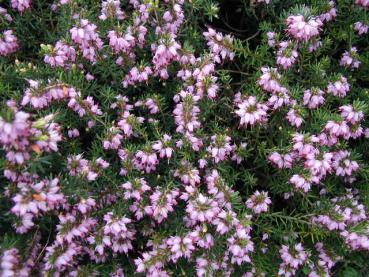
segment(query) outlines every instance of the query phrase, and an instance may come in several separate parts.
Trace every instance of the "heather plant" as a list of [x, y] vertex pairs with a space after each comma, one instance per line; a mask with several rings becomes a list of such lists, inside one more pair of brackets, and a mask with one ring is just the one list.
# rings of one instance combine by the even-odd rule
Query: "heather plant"
[[1, 169], [0, 236], [0, 276], [245, 276], [368, 276], [369, 226], [369, 123], [367, 119], [369, 111], [369, 0], [310, 1], [248, 0], [217, 1], [213, 0], [12, 0], [0, 2], [0, 165]]

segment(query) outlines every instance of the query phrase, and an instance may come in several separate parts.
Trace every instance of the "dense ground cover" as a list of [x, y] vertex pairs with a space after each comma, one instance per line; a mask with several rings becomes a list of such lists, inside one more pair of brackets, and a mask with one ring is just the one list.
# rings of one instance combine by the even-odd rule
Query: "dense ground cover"
[[0, 179], [0, 276], [331, 276], [368, 276], [369, 217], [369, 123], [367, 118], [369, 111], [369, 0], [314, 1], [242, 0], [150, 0], [10, 0], [0, 4], [0, 165], [2, 173]]

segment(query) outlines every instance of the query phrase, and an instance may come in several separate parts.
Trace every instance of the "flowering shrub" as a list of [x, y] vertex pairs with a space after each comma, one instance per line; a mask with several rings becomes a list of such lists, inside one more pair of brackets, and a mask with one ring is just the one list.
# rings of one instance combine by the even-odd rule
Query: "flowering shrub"
[[1, 160], [0, 276], [310, 276], [368, 276], [369, 226], [369, 153], [369, 107], [368, 0], [315, 1], [239, 0], [231, 1], [187, 0], [85, 0], [12, 0], [2, 2], [0, 9], [0, 94], [1, 98], [0, 129]]

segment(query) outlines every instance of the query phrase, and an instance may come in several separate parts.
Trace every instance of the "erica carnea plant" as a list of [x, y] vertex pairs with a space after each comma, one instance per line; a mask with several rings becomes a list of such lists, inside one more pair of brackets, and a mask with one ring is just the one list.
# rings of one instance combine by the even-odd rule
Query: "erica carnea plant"
[[202, 0], [13, 0], [2, 2], [0, 8], [0, 165], [1, 169], [0, 234], [0, 277], [23, 276], [282, 276], [368, 276], [369, 226], [369, 123], [367, 119], [369, 111], [369, 1], [353, 0], [323, 1], [236, 0], [228, 1]]

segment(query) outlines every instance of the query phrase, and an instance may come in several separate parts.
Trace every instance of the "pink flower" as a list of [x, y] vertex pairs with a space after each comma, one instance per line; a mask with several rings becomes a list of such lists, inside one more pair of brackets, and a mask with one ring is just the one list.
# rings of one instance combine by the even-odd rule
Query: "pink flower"
[[327, 90], [327, 92], [335, 96], [341, 97], [342, 98], [346, 96], [347, 92], [351, 91], [350, 90], [350, 86], [345, 77], [341, 76], [340, 79], [332, 83], [333, 82], [329, 82]]
[[281, 76], [278, 72], [276, 68], [274, 68], [262, 67], [261, 70], [263, 74], [260, 77], [258, 81], [259, 86], [264, 90], [268, 92], [275, 93], [284, 92], [288, 92], [288, 90], [282, 86], [279, 82], [281, 78]]
[[355, 0], [355, 3], [358, 5], [362, 6], [364, 8], [369, 8], [369, 1], [367, 0]]
[[339, 107], [340, 112], [341, 110], [341, 116], [345, 121], [349, 122], [354, 125], [359, 123], [360, 122], [364, 119], [364, 113], [361, 111], [356, 111], [354, 107], [351, 105], [346, 105]]
[[322, 46], [322, 42], [319, 40], [313, 40], [311, 44], [309, 46], [309, 51], [310, 53], [314, 52]]
[[158, 141], [152, 146], [153, 150], [155, 150], [159, 152], [160, 159], [161, 158], [167, 157], [169, 159], [171, 159], [173, 153], [173, 149], [174, 148], [170, 147], [171, 138], [172, 139], [170, 135], [164, 134], [163, 139], [159, 141]]
[[234, 112], [241, 118], [240, 122], [240, 126], [246, 126], [250, 124], [252, 126], [258, 123], [265, 123], [267, 120], [267, 113], [268, 107], [264, 104], [258, 103], [256, 97], [252, 96], [249, 96], [244, 99], [241, 103], [237, 105], [238, 109]]
[[292, 108], [287, 112], [286, 118], [292, 126], [294, 126], [298, 128], [301, 126], [304, 120], [300, 114], [298, 113], [296, 109]]
[[14, 35], [12, 30], [6, 30], [1, 34], [0, 35], [0, 56], [6, 56], [11, 54], [15, 52], [18, 48], [18, 40], [16, 36]]
[[179, 169], [175, 170], [174, 174], [172, 174], [176, 177], [179, 177], [184, 184], [187, 185], [195, 186], [196, 184], [200, 183], [200, 179], [199, 172], [196, 168], [192, 167], [192, 165], [188, 162], [184, 160], [182, 160]]
[[74, 128], [75, 129], [68, 130], [68, 137], [70, 138], [74, 138], [79, 137], [80, 133], [79, 133], [78, 129]]
[[4, 17], [8, 22], [12, 22], [13, 20], [13, 19], [9, 13], [6, 11], [8, 10], [2, 7], [0, 7], [0, 16]]
[[321, 179], [327, 175], [327, 173], [330, 173], [332, 168], [332, 162], [333, 154], [329, 152], [328, 153], [324, 153], [322, 158], [318, 159], [318, 157], [308, 157], [305, 162], [304, 164], [305, 168], [309, 169], [310, 173], [314, 176], [315, 176], [319, 179]]
[[229, 35], [223, 37], [223, 34], [220, 33], [211, 28], [208, 28], [208, 31], [203, 33], [204, 36], [207, 41], [207, 44], [211, 50], [214, 55], [216, 55], [215, 61], [219, 63], [223, 60], [227, 59], [227, 58], [232, 61], [235, 55], [232, 51], [232, 47], [233, 38]]
[[354, 25], [354, 30], [358, 32], [359, 35], [362, 35], [368, 33], [369, 27], [369, 25], [365, 24], [362, 22], [356, 22]]
[[153, 45], [152, 48], [155, 53], [152, 61], [154, 65], [154, 72], [158, 75], [163, 79], [169, 78], [167, 70], [168, 65], [174, 61], [179, 59], [179, 55], [178, 50], [182, 48], [179, 43], [175, 39], [175, 38], [172, 34], [168, 34], [166, 38], [159, 40], [159, 46]]
[[102, 2], [101, 14], [99, 17], [99, 19], [104, 21], [105, 20], [109, 18], [113, 19], [114, 18], [118, 19], [119, 20], [123, 20], [125, 17], [124, 12], [121, 10], [120, 5], [120, 0], [107, 0]]
[[351, 51], [345, 51], [340, 61], [340, 65], [352, 70], [359, 68], [359, 67], [361, 63], [358, 59], [357, 56], [357, 48], [355, 47], [353, 47], [349, 50]]
[[310, 18], [307, 22], [303, 15], [292, 15], [288, 17], [286, 21], [287, 25], [287, 31], [296, 39], [300, 41], [307, 41], [311, 39], [312, 37], [317, 36], [319, 35], [320, 29], [322, 25], [322, 22], [317, 18]]
[[291, 103], [291, 98], [286, 89], [286, 91], [281, 90], [280, 92], [273, 93], [269, 99], [268, 100], [268, 105], [272, 110], [276, 110], [282, 107], [283, 106], [289, 106]]
[[289, 181], [296, 189], [300, 189], [304, 191], [304, 192], [308, 192], [310, 190], [311, 186], [311, 181], [297, 174], [296, 174], [292, 176]]
[[228, 156], [230, 156], [231, 152], [233, 148], [230, 143], [231, 142], [231, 138], [227, 136], [217, 135], [213, 135], [211, 138], [212, 142], [210, 146], [206, 148], [208, 149], [207, 150], [214, 160], [215, 163], [226, 160]]
[[335, 6], [335, 2], [333, 1], [329, 1], [328, 6], [329, 10], [324, 13], [320, 15], [319, 14], [319, 18], [323, 23], [325, 22], [329, 22], [333, 20], [337, 17], [337, 10]]
[[287, 276], [291, 276], [295, 275], [296, 270], [306, 262], [309, 256], [307, 252], [304, 249], [301, 243], [294, 245], [292, 249], [286, 245], [282, 245], [282, 247], [279, 251], [283, 262], [282, 263], [279, 270], [278, 275]]
[[325, 126], [324, 131], [333, 137], [342, 137], [348, 139], [350, 136], [350, 130], [348, 126], [346, 121], [338, 122], [332, 121], [328, 121]]
[[104, 215], [104, 221], [106, 222], [103, 228], [104, 237], [103, 241], [104, 245], [112, 249], [113, 252], [118, 253], [125, 253], [127, 254], [129, 250], [133, 249], [132, 241], [134, 240], [136, 232], [131, 225], [132, 220], [124, 216], [122, 217], [118, 217], [114, 216], [112, 212], [110, 212]]
[[125, 190], [124, 195], [124, 199], [129, 200], [127, 199], [132, 199], [141, 200], [143, 195], [146, 191], [150, 191], [151, 189], [147, 182], [146, 182], [144, 178], [136, 178], [131, 182], [129, 181], [121, 185], [124, 190]]
[[259, 192], [260, 191], [255, 191], [255, 192], [251, 197], [247, 199], [246, 204], [247, 208], [252, 209], [254, 213], [259, 214], [263, 212], [267, 212], [270, 204], [272, 203], [269, 197], [268, 196], [268, 192], [263, 192], [265, 191]]
[[109, 44], [109, 45], [115, 54], [119, 54], [122, 53], [127, 54], [129, 55], [136, 44], [136, 41], [134, 35], [129, 32], [123, 34], [113, 30], [108, 32]]
[[133, 163], [136, 169], [146, 171], [144, 172], [149, 173], [156, 170], [156, 167], [159, 162], [159, 161], [155, 152], [148, 152], [140, 150], [135, 154]]
[[350, 152], [342, 150], [337, 152], [336, 152], [333, 157], [333, 161], [332, 166], [335, 171], [336, 176], [351, 176], [354, 172], [358, 171], [360, 167], [358, 163], [355, 161], [349, 160], [348, 157], [350, 156]]
[[303, 104], [307, 106], [308, 108], [313, 109], [314, 109], [323, 104], [324, 104], [325, 100], [324, 96], [323, 98], [324, 93], [325, 92], [317, 88], [313, 88], [310, 90], [305, 90], [303, 98]]
[[78, 25], [73, 27], [70, 31], [71, 37], [73, 42], [78, 45], [81, 51], [84, 58], [88, 59], [91, 63], [95, 63], [97, 60], [97, 52], [102, 49], [103, 43], [97, 32], [97, 26], [91, 23], [86, 19], [81, 19]]
[[191, 257], [192, 253], [195, 249], [194, 243], [192, 239], [191, 238], [186, 236], [187, 237], [182, 238], [178, 236], [174, 236], [176, 237], [171, 237], [166, 240], [166, 243], [171, 252], [170, 259], [175, 263], [177, 262], [179, 258], [183, 257], [187, 258], [187, 259]]
[[251, 263], [251, 259], [250, 258], [249, 253], [254, 251], [254, 244], [251, 240], [251, 238], [249, 234], [249, 230], [241, 225], [236, 226], [236, 231], [234, 235], [227, 239], [228, 246], [228, 250], [231, 256], [231, 263], [234, 264], [240, 265], [245, 262], [250, 263]]
[[8, 277], [16, 276], [19, 274], [18, 269], [20, 261], [20, 257], [18, 249], [14, 248], [10, 248], [10, 249], [5, 250], [2, 254], [0, 258], [0, 268], [1, 276], [4, 277]]
[[275, 39], [276, 37], [276, 33], [274, 32], [270, 32], [272, 31], [268, 32], [267, 33], [268, 44], [270, 47], [274, 47], [276, 42]]
[[186, 211], [187, 216], [189, 221], [189, 224], [194, 225], [198, 223], [202, 223], [206, 222], [211, 223], [216, 217], [220, 211], [218, 204], [215, 200], [200, 193], [196, 198], [192, 199], [191, 199], [187, 202]]
[[62, 41], [58, 41], [53, 49], [50, 50], [50, 53], [46, 54], [44, 58], [44, 62], [48, 64], [50, 64], [50, 66], [54, 68], [54, 67], [58, 66], [66, 68], [70, 68], [72, 64], [74, 64], [76, 60], [76, 51], [74, 47], [70, 46]]
[[180, 133], [186, 133], [186, 132], [190, 133], [194, 132], [194, 130], [198, 129], [201, 125], [198, 118], [200, 111], [199, 107], [196, 104], [199, 98], [188, 93], [183, 92], [181, 96], [182, 101], [177, 104], [173, 112], [175, 121], [177, 127], [176, 131]]
[[289, 154], [282, 155], [277, 152], [273, 152], [268, 158], [271, 162], [279, 168], [292, 168], [293, 163], [294, 159], [293, 155]]
[[55, 270], [61, 272], [73, 267], [76, 266], [76, 261], [77, 261], [76, 257], [82, 253], [82, 247], [77, 245], [73, 242], [66, 245], [55, 244], [55, 243], [50, 246], [46, 248], [46, 253], [44, 258], [45, 264], [43, 273], [44, 272], [46, 275], [46, 271]]
[[120, 129], [116, 127], [111, 127], [108, 131], [108, 132], [104, 140], [103, 141], [103, 148], [106, 149], [119, 149], [123, 136], [120, 132]]
[[279, 43], [279, 49], [277, 53], [277, 59], [276, 63], [281, 66], [285, 70], [291, 67], [292, 65], [296, 63], [298, 56], [298, 54], [296, 46], [290, 41], [284, 41]]
[[149, 77], [153, 74], [153, 73], [150, 67], [146, 66], [145, 67], [141, 67], [137, 68], [138, 67], [133, 67], [125, 78], [123, 82], [122, 83], [125, 88], [129, 86], [130, 85], [134, 85], [138, 83], [146, 83], [147, 85]]
[[154, 192], [150, 197], [150, 205], [145, 207], [145, 211], [148, 215], [152, 217], [159, 223], [160, 223], [168, 217], [168, 214], [174, 211], [174, 207], [178, 204], [176, 199], [179, 195], [180, 193], [178, 189], [173, 189], [169, 191], [162, 191], [158, 188], [156, 188]]
[[315, 247], [319, 254], [319, 259], [316, 264], [316, 268], [314, 268], [312, 272], [309, 273], [308, 277], [319, 277], [320, 275], [319, 273], [323, 271], [327, 276], [331, 275], [331, 270], [339, 260], [343, 259], [342, 258], [334, 255], [334, 253], [329, 252], [324, 249], [323, 245], [324, 244], [320, 242], [315, 244]]
[[32, 0], [11, 0], [11, 5], [13, 9], [17, 9], [21, 14], [26, 10], [31, 8], [31, 4]]

